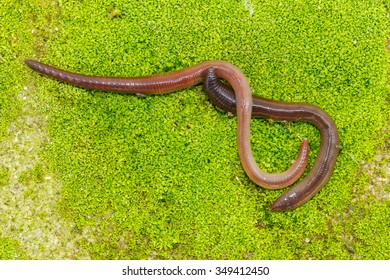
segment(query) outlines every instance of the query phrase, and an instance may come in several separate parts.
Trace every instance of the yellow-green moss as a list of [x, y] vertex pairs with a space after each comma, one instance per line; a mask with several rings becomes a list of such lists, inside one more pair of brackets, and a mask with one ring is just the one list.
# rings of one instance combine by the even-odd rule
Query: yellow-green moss
[[9, 170], [5, 169], [0, 169], [0, 187], [4, 186], [7, 182], [8, 184], [10, 173], [9, 175]]
[[[35, 250], [25, 250], [28, 258], [162, 259], [384, 259], [390, 256], [389, 236], [383, 234], [389, 227], [389, 199], [371, 191], [373, 178], [389, 179], [387, 149], [389, 115], [386, 38], [389, 33], [388, 10], [383, 1], [317, 1], [313, 0], [259, 1], [83, 1], [32, 1], [28, 4], [16, 4], [9, 0], [0, 9], [0, 13], [10, 20], [1, 30], [0, 68], [1, 110], [1, 139], [7, 148], [0, 153], [0, 159], [18, 158], [17, 164], [0, 164], [0, 170], [11, 170], [0, 178], [8, 187], [1, 189], [3, 200], [16, 207], [15, 194], [24, 198], [26, 211], [12, 222], [0, 213], [0, 218], [22, 234], [34, 227], [31, 244], [20, 242], [21, 246], [34, 246]], [[308, 102], [322, 107], [333, 117], [339, 129], [342, 148], [333, 176], [324, 189], [304, 206], [288, 213], [271, 213], [267, 207], [284, 191], [270, 191], [255, 186], [243, 172], [237, 153], [236, 140], [236, 118], [216, 111], [198, 87], [171, 94], [141, 98], [131, 95], [89, 91], [64, 84], [29, 71], [22, 63], [25, 56], [73, 71], [91, 75], [138, 76], [180, 69], [208, 59], [224, 59], [240, 67], [249, 79], [254, 94], [277, 100]], [[298, 149], [301, 137], [309, 137], [311, 146], [310, 164], [314, 162], [319, 145], [319, 132], [307, 123], [284, 124], [257, 119], [252, 121], [252, 146], [260, 167], [270, 172], [279, 172], [288, 168]], [[374, 189], [389, 193], [388, 187], [377, 183]], [[40, 217], [28, 223], [23, 217]], [[12, 230], [5, 230], [2, 236], [12, 236]], [[17, 133], [24, 142], [14, 142]], [[30, 131], [35, 141], [27, 141]], [[52, 246], [44, 250], [46, 242]]]
[[19, 246], [20, 246], [18, 242], [9, 238], [1, 238], [0, 236], [0, 260], [6, 260], [23, 259], [23, 255], [20, 250]]

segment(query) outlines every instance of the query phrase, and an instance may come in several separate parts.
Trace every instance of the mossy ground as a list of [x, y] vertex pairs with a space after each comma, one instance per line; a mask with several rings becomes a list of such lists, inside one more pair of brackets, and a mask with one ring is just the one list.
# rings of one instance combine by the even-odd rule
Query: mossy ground
[[[390, 259], [389, 139], [388, 58], [385, 41], [389, 33], [389, 1], [317, 1], [313, 0], [249, 1], [76, 1], [42, 0], [22, 1], [4, 0], [0, 8], [0, 259], [57, 259], [380, 259]], [[270, 191], [255, 186], [245, 175], [238, 158], [236, 142], [236, 119], [214, 109], [199, 87], [165, 95], [140, 98], [135, 96], [84, 90], [42, 76], [28, 69], [22, 61], [28, 57], [84, 74], [115, 76], [140, 76], [179, 69], [210, 59], [224, 59], [236, 65], [248, 76], [254, 94], [277, 100], [308, 102], [322, 107], [333, 117], [339, 129], [342, 147], [333, 176], [325, 188], [308, 203], [292, 212], [271, 213], [267, 207], [284, 191]], [[311, 146], [310, 164], [314, 161], [319, 144], [319, 132], [307, 123], [284, 124], [257, 119], [252, 121], [252, 146], [259, 165], [268, 172], [279, 172], [286, 169], [296, 154], [302, 137], [309, 137]]]

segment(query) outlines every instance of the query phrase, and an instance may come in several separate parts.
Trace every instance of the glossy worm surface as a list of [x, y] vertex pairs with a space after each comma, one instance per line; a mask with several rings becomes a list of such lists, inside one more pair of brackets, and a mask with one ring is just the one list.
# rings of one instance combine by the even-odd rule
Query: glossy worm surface
[[[306, 177], [285, 193], [274, 202], [270, 209], [276, 211], [282, 211], [294, 209], [311, 199], [328, 181], [333, 171], [339, 151], [340, 147], [338, 131], [335, 124], [330, 116], [323, 110], [316, 106], [305, 103], [289, 103], [270, 100], [253, 96], [252, 117], [262, 117], [275, 120], [298, 121], [306, 121], [313, 124], [319, 129], [321, 137], [321, 142], [318, 154], [312, 168]], [[222, 78], [211, 68], [205, 73], [204, 82], [204, 88], [209, 98], [214, 105], [226, 111], [233, 113], [237, 113], [234, 89], [223, 83], [217, 78]]]
[[166, 93], [186, 88], [201, 82], [206, 71], [213, 66], [213, 71], [226, 80], [232, 85], [237, 95], [237, 116], [238, 120], [237, 131], [238, 149], [241, 162], [245, 171], [254, 182], [259, 185], [268, 188], [283, 188], [295, 182], [303, 173], [307, 163], [309, 148], [307, 140], [303, 140], [297, 159], [291, 167], [286, 171], [279, 174], [272, 174], [264, 172], [258, 167], [253, 157], [250, 144], [250, 124], [252, 105], [252, 94], [247, 80], [243, 73], [235, 66], [225, 61], [208, 61], [177, 71], [142, 77], [114, 78], [106, 77], [97, 77], [78, 74], [62, 70], [55, 67], [30, 60], [25, 60], [26, 64], [33, 69], [39, 72], [68, 83], [90, 89], [132, 93], [151, 94], [155, 94]]

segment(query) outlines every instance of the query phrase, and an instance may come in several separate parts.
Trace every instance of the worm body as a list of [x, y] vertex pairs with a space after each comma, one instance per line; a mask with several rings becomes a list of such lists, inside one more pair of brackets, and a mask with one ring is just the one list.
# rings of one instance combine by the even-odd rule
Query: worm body
[[159, 94], [171, 92], [186, 88], [200, 83], [209, 68], [212, 68], [215, 74], [229, 82], [233, 89], [235, 94], [235, 109], [238, 121], [237, 130], [238, 151], [244, 170], [255, 183], [265, 188], [276, 189], [285, 187], [296, 181], [304, 171], [307, 163], [309, 148], [307, 139], [302, 142], [301, 149], [295, 162], [288, 170], [279, 174], [272, 174], [264, 172], [257, 166], [253, 156], [250, 144], [250, 122], [252, 110], [252, 96], [248, 81], [243, 73], [235, 66], [225, 61], [208, 61], [177, 71], [152, 75], [143, 77], [132, 77], [122, 78], [98, 77], [78, 74], [62, 70], [55, 67], [30, 60], [25, 60], [26, 64], [33, 69], [41, 73], [71, 84], [89, 89], [131, 93], [152, 94]]
[[[321, 143], [317, 157], [312, 168], [305, 178], [299, 182], [292, 188], [286, 192], [271, 205], [270, 210], [277, 211], [282, 211], [294, 209], [305, 203], [315, 195], [328, 181], [333, 171], [340, 147], [338, 131], [336, 126], [331, 117], [323, 110], [316, 106], [305, 103], [289, 103], [270, 100], [253, 96], [252, 117], [262, 117], [275, 120], [298, 121], [306, 121], [313, 124], [319, 129], [321, 137]], [[203, 86], [209, 98], [214, 105], [226, 111], [233, 113], [237, 113], [235, 99], [234, 89], [227, 84], [222, 83], [219, 79], [219, 75], [211, 68], [205, 73]]]

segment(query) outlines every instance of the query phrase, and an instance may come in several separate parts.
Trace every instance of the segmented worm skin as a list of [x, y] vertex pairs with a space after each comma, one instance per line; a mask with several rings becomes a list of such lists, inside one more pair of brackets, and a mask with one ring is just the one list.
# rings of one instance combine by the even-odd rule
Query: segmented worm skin
[[[252, 117], [262, 117], [275, 120], [298, 121], [306, 121], [313, 124], [319, 129], [321, 137], [321, 143], [317, 157], [312, 168], [305, 178], [299, 182], [275, 201], [270, 207], [270, 210], [277, 211], [291, 210], [300, 206], [312, 198], [327, 183], [331, 176], [336, 162], [340, 147], [339, 137], [337, 128], [331, 117], [323, 110], [316, 106], [305, 103], [291, 103], [275, 101], [253, 96]], [[203, 86], [209, 98], [214, 105], [226, 111], [237, 114], [236, 107], [234, 90], [227, 84], [221, 82], [218, 78], [222, 78], [211, 68], [205, 73]]]
[[307, 139], [302, 142], [301, 149], [295, 162], [288, 170], [279, 174], [272, 174], [264, 172], [259, 168], [254, 160], [250, 144], [250, 123], [252, 108], [252, 96], [248, 81], [243, 73], [235, 66], [225, 61], [208, 61], [177, 71], [152, 75], [143, 77], [129, 77], [125, 78], [103, 77], [88, 76], [65, 71], [58, 68], [27, 59], [25, 61], [28, 66], [41, 73], [71, 84], [89, 89], [131, 93], [152, 94], [159, 94], [171, 92], [186, 88], [200, 83], [208, 69], [212, 67], [213, 71], [220, 77], [228, 81], [234, 90], [236, 97], [235, 109], [238, 121], [237, 130], [238, 149], [241, 162], [245, 171], [250, 178], [257, 184], [264, 187], [274, 189], [286, 187], [296, 181], [303, 173], [307, 163], [309, 148]]

